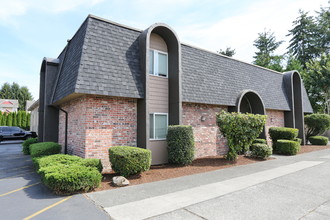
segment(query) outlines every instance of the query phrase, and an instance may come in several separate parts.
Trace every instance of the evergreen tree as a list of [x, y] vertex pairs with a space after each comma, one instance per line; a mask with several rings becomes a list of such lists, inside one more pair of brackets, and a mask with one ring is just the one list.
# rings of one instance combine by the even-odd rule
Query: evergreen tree
[[235, 49], [231, 49], [231, 47], [227, 47], [226, 50], [219, 49], [221, 50], [216, 53], [218, 53], [229, 57], [233, 57], [234, 56], [236, 52], [235, 53]]
[[254, 42], [253, 46], [254, 45], [258, 50], [255, 54], [253, 63], [257, 65], [271, 69], [278, 71], [282, 71], [283, 69], [281, 63], [283, 59], [283, 56], [274, 54], [276, 49], [284, 42], [282, 41], [276, 41], [276, 39], [273, 33], [269, 31], [265, 31], [261, 33], [258, 33], [258, 37]]
[[316, 45], [316, 40], [317, 42], [316, 36], [317, 28], [314, 17], [307, 14], [309, 13], [299, 10], [300, 15], [293, 23], [293, 28], [289, 32], [287, 36], [291, 36], [290, 43], [288, 47], [289, 50], [296, 59], [302, 64], [305, 69], [306, 65], [309, 60], [315, 58], [319, 52]]
[[306, 65], [306, 71], [302, 73], [303, 81], [304, 79], [304, 84], [306, 89], [313, 108], [317, 112], [330, 114], [330, 54], [324, 54], [319, 58], [314, 60], [310, 60]]
[[17, 112], [12, 112], [12, 126], [17, 126]]
[[7, 116], [7, 126], [14, 126], [12, 125], [13, 117], [12, 118], [13, 114], [11, 113], [10, 112]]
[[[318, 16], [316, 18], [317, 31], [317, 35], [315, 37], [317, 38], [316, 43], [317, 47], [319, 50], [319, 54], [323, 54], [324, 53], [329, 54], [330, 50], [330, 6], [326, 7], [321, 7], [319, 12], [317, 12]], [[330, 0], [329, 3], [330, 5]]]
[[299, 72], [300, 73], [302, 73], [303, 69], [303, 65], [300, 62], [300, 61], [295, 58], [294, 57], [292, 54], [288, 54], [287, 57], [287, 63], [285, 71], [290, 71], [295, 70]]
[[12, 99], [11, 87], [9, 83], [4, 83], [1, 88], [0, 91], [0, 98], [3, 99]]
[[22, 127], [22, 111], [18, 111], [17, 120], [17, 125], [18, 127]]
[[26, 114], [27, 116], [26, 111], [21, 111], [22, 113], [22, 117], [21, 115], [22, 119], [22, 122], [21, 127], [25, 129], [27, 125], [27, 118]]
[[32, 100], [33, 98], [27, 87], [23, 86], [24, 87], [20, 87], [17, 83], [13, 83], [11, 86], [9, 83], [4, 83], [1, 88], [0, 91], [0, 98], [3, 99], [17, 99], [19, 103], [19, 110], [25, 110], [27, 100]]

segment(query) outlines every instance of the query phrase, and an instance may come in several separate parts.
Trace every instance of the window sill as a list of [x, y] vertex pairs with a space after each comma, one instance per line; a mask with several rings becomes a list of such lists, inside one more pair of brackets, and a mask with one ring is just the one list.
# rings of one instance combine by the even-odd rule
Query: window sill
[[149, 139], [149, 141], [166, 141], [166, 138], [161, 138], [163, 139]]

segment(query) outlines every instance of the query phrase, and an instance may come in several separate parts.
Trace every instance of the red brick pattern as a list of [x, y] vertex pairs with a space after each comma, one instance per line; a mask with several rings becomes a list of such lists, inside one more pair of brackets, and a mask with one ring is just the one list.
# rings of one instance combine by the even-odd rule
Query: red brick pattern
[[[104, 171], [110, 171], [110, 165], [108, 157], [108, 148], [112, 146], [123, 145], [136, 146], [137, 120], [137, 104], [136, 99], [122, 98], [99, 96], [85, 96], [69, 102], [61, 106], [64, 110], [68, 111], [68, 152], [71, 154], [80, 156], [86, 158], [97, 158], [101, 159], [104, 167]], [[61, 111], [60, 115], [59, 132], [59, 140], [60, 144], [64, 145], [65, 119], [65, 115]]]
[[183, 113], [182, 118], [182, 124], [186, 125], [190, 125], [193, 127], [195, 142], [196, 153], [195, 158], [209, 156], [222, 155], [226, 154], [228, 150], [226, 143], [226, 139], [222, 136], [216, 123], [216, 114], [222, 110], [226, 110], [228, 108], [224, 106], [214, 105], [201, 104], [187, 103], [183, 103], [182, 108]]
[[266, 130], [267, 140], [268, 144], [271, 144], [271, 140], [268, 133], [269, 127], [284, 127], [285, 124], [284, 119], [284, 111], [277, 110], [273, 110], [267, 109], [266, 111], [267, 117], [266, 126]]

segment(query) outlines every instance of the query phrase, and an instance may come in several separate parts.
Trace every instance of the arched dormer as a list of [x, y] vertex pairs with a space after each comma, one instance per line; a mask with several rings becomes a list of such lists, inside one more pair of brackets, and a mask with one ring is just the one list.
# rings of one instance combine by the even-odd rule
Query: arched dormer
[[302, 139], [305, 144], [304, 125], [303, 103], [302, 94], [302, 80], [300, 74], [296, 71], [285, 72], [283, 78], [283, 82], [286, 94], [291, 111], [289, 111], [285, 112], [285, 126], [299, 129], [299, 132], [298, 137]]
[[140, 55], [140, 59], [142, 74], [144, 81], [145, 98], [138, 101], [138, 138], [137, 142], [139, 147], [150, 149], [152, 152], [152, 164], [159, 164], [167, 162], [167, 155], [166, 136], [167, 126], [181, 124], [182, 111], [181, 94], [181, 49], [179, 40], [175, 32], [167, 24], [156, 23], [141, 33], [139, 39]]
[[[247, 113], [265, 115], [266, 113], [264, 105], [262, 99], [258, 93], [252, 90], [243, 90], [239, 95], [237, 99], [235, 108], [231, 108], [231, 111], [235, 111], [243, 113]], [[260, 138], [265, 138], [266, 136], [265, 127], [260, 135]]]

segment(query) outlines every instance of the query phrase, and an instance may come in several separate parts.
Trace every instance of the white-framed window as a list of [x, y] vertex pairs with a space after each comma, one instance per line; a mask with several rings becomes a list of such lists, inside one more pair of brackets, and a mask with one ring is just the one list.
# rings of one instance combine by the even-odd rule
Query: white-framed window
[[152, 75], [166, 77], [168, 77], [168, 53], [156, 50], [149, 50], [149, 74]]
[[150, 113], [149, 115], [150, 125], [150, 139], [155, 140], [162, 140], [166, 139], [167, 132], [168, 128], [168, 114], [166, 113]]

